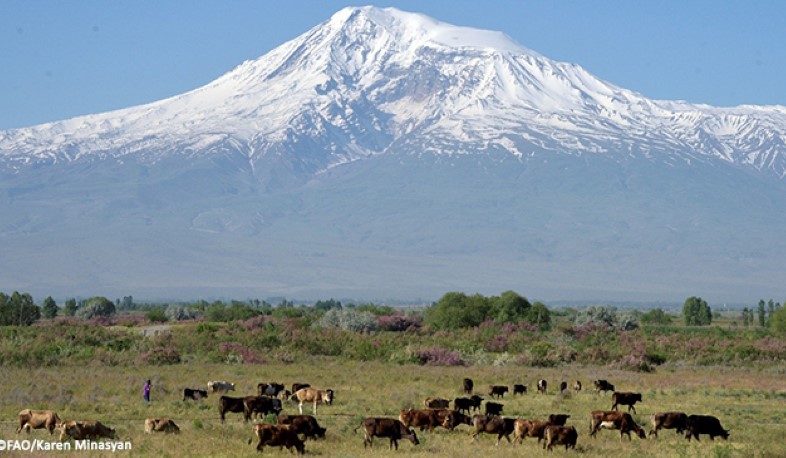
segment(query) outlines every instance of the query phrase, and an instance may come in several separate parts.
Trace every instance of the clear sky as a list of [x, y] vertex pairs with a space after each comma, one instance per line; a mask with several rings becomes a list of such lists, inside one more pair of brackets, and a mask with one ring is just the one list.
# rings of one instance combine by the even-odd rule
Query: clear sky
[[[343, 7], [370, 4], [330, 0], [251, 1], [247, 0], [77, 0], [3, 0], [0, 4], [0, 129], [19, 127], [137, 105], [172, 96], [206, 84], [247, 59], [255, 59], [284, 42], [307, 31]], [[786, 105], [786, 0], [636, 0], [442, 1], [374, 1], [376, 6], [394, 6], [403, 10], [423, 13], [446, 23], [503, 31], [520, 43], [552, 59], [576, 63], [601, 78], [656, 99], [678, 99], [721, 106], [745, 104]]]

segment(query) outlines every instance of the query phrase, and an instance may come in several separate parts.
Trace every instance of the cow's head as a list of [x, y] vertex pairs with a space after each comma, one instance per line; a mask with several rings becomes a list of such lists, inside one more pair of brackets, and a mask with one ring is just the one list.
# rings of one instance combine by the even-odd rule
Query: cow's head
[[323, 396], [323, 400], [325, 404], [332, 405], [334, 398], [335, 392], [331, 389], [327, 389], [329, 390], [326, 390]]

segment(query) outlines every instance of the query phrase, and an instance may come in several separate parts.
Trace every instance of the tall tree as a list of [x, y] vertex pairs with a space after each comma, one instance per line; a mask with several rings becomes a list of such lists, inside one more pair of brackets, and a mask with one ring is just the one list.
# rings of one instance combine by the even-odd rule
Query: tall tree
[[50, 296], [43, 301], [42, 310], [42, 314], [44, 318], [48, 319], [52, 319], [56, 317], [58, 312], [58, 308], [56, 303], [54, 299]]
[[766, 324], [766, 305], [765, 300], [761, 299], [758, 304], [758, 316], [759, 326], [764, 327]]
[[71, 298], [66, 300], [64, 305], [63, 312], [64, 316], [75, 316], [75, 314], [77, 310], [77, 303], [75, 298]]
[[686, 325], [707, 325], [711, 324], [712, 318], [711, 308], [709, 306], [706, 301], [705, 301], [699, 297], [693, 296], [687, 298], [683, 307], [683, 316]]

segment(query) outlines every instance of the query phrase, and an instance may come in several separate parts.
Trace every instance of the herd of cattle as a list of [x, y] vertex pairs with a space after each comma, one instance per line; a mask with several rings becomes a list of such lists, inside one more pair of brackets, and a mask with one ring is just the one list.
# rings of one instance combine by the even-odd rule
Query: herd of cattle
[[[398, 418], [366, 417], [356, 429], [364, 428], [364, 447], [373, 446], [373, 437], [389, 438], [389, 448], [398, 448], [398, 440], [407, 439], [417, 446], [419, 442], [415, 428], [431, 431], [438, 426], [451, 431], [460, 425], [470, 426], [473, 441], [481, 434], [497, 435], [497, 446], [503, 437], [512, 444], [521, 443], [526, 437], [535, 438], [547, 451], [558, 445], [564, 445], [566, 450], [577, 446], [578, 432], [574, 426], [566, 425], [569, 414], [552, 414], [541, 420], [511, 418], [502, 416], [504, 405], [499, 402], [510, 389], [504, 385], [489, 385], [488, 396], [495, 401], [486, 400], [475, 393], [472, 379], [464, 378], [462, 388], [466, 396], [450, 399], [428, 397], [424, 402], [424, 409], [409, 408], [401, 410]], [[316, 419], [318, 404], [332, 405], [335, 393], [332, 389], [320, 390], [303, 383], [294, 383], [290, 390], [280, 383], [259, 383], [256, 395], [240, 397], [227, 396], [228, 392], [235, 391], [235, 384], [223, 381], [210, 381], [206, 390], [184, 388], [183, 400], [201, 401], [211, 395], [219, 395], [218, 408], [221, 423], [225, 422], [227, 413], [242, 413], [245, 422], [262, 415], [275, 414], [277, 424], [260, 423], [253, 426], [253, 432], [258, 441], [257, 448], [261, 453], [265, 446], [294, 448], [299, 454], [304, 453], [306, 439], [325, 438], [326, 428], [320, 426]], [[642, 401], [641, 393], [619, 392], [607, 380], [594, 380], [595, 393], [612, 391], [612, 410], [593, 410], [590, 415], [590, 438], [602, 429], [619, 430], [621, 440], [626, 434], [630, 441], [632, 432], [642, 439], [647, 437], [643, 429], [632, 417], [629, 412], [636, 412], [635, 404]], [[61, 441], [104, 438], [117, 439], [116, 431], [97, 421], [62, 421], [54, 411], [25, 409], [19, 412], [19, 424], [17, 434], [23, 430], [46, 429], [52, 434], [59, 428]], [[682, 412], [660, 412], [652, 415], [652, 428], [648, 434], [657, 438], [659, 429], [675, 429], [678, 434], [685, 433], [685, 438], [698, 440], [701, 434], [728, 439], [729, 433], [715, 416], [701, 415], [688, 415]], [[150, 435], [155, 432], [180, 433], [180, 428], [170, 418], [146, 418], [143, 430]], [[299, 415], [282, 415], [283, 401], [294, 401], [298, 403]], [[512, 393], [517, 396], [527, 393], [527, 386], [514, 384]], [[545, 380], [538, 380], [537, 391], [545, 394], [549, 386]], [[313, 405], [313, 416], [302, 414], [305, 402]], [[581, 382], [575, 381], [571, 388], [577, 392], [582, 390]], [[561, 382], [560, 391], [568, 391], [568, 383]], [[628, 406], [628, 412], [618, 411], [618, 406]]]

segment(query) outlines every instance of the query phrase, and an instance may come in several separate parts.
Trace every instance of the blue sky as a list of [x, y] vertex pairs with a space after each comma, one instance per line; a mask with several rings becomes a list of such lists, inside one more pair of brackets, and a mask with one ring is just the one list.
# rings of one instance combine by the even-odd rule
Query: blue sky
[[[323, 21], [343, 7], [370, 4], [328, 0], [248, 1], [183, 1], [121, 0], [105, 1], [6, 0], [0, 3], [0, 129], [19, 127], [137, 105], [169, 97], [206, 84], [246, 60], [256, 58]], [[678, 99], [721, 106], [745, 104], [786, 104], [786, 1], [693, 0], [629, 1], [452, 1], [392, 1], [372, 3], [425, 14], [447, 23], [503, 31], [523, 45], [553, 59], [576, 63], [603, 79], [656, 99]]]

